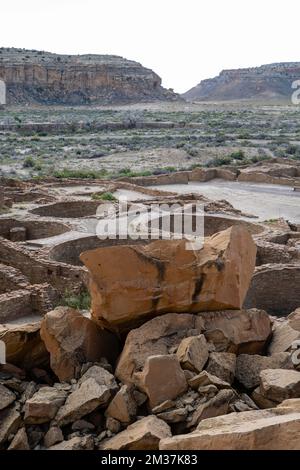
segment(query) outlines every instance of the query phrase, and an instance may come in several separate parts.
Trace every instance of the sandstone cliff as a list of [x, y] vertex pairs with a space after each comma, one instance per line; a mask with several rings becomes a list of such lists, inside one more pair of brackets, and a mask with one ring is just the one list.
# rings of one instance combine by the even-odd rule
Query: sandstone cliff
[[11, 48], [0, 48], [0, 79], [6, 83], [7, 89], [7, 104], [19, 104], [72, 105], [122, 103], [161, 100], [175, 100], [179, 98], [176, 94], [169, 90], [164, 89], [161, 85], [161, 78], [151, 70], [136, 62], [128, 60], [118, 56], [100, 55], [59, 55], [46, 52]]
[[255, 100], [290, 100], [293, 92], [292, 85], [293, 82], [300, 79], [300, 62], [295, 63], [278, 63], [252, 68], [223, 70], [217, 77], [201, 81], [197, 86], [191, 89], [182, 95], [185, 99], [192, 101], [211, 101], [234, 100], [246, 99]]

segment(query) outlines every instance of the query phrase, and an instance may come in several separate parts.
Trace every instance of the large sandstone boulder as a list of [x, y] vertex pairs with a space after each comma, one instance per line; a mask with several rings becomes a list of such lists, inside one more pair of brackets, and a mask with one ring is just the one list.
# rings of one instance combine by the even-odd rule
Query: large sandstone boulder
[[157, 450], [161, 439], [172, 436], [169, 425], [162, 420], [152, 415], [150, 415], [130, 425], [127, 429], [101, 444], [100, 447], [101, 450]]
[[41, 338], [40, 331], [41, 322], [39, 321], [29, 323], [13, 323], [0, 325], [0, 341], [4, 341], [6, 348], [6, 359], [8, 363], [13, 364], [19, 367], [30, 370], [34, 367], [43, 367], [49, 363], [49, 355]]
[[[203, 334], [207, 337], [208, 332], [222, 331], [223, 336], [227, 337], [225, 351], [239, 353], [244, 352], [252, 354], [260, 352], [271, 334], [271, 324], [269, 316], [263, 311], [253, 309], [251, 310], [234, 310], [211, 312], [203, 312], [198, 315], [172, 313], [163, 315], [150, 320], [138, 328], [131, 331], [128, 335], [116, 369], [116, 375], [123, 383], [133, 383], [132, 377], [134, 373], [143, 369], [147, 357], [154, 355], [163, 355], [177, 351], [182, 339]], [[210, 336], [208, 342], [217, 341]]]
[[[229, 352], [237, 354], [260, 354], [264, 349], [265, 345], [272, 333], [272, 326], [270, 317], [265, 311], [257, 309], [251, 309], [247, 310], [232, 310], [198, 313], [203, 322], [203, 331], [206, 337], [207, 341], [211, 342], [215, 345], [217, 352]], [[219, 336], [221, 336], [221, 341], [224, 345], [220, 344]]]
[[140, 324], [150, 317], [169, 312], [194, 312], [241, 308], [248, 289], [255, 265], [256, 247], [249, 232], [243, 226], [234, 226], [205, 240], [204, 247], [200, 250], [186, 250], [186, 240], [157, 240], [145, 246], [114, 246], [88, 251], [81, 254], [80, 258], [89, 270], [91, 276], [92, 314], [96, 322], [117, 330], [129, 329]]
[[101, 329], [92, 321], [76, 310], [66, 307], [59, 307], [54, 310], [46, 314], [42, 322], [41, 329], [41, 336], [50, 354], [50, 363], [52, 369], [61, 381], [67, 381], [77, 376], [79, 370], [82, 364], [88, 362], [96, 362], [104, 357], [111, 362], [115, 362], [118, 352], [118, 341], [112, 333], [106, 330]]
[[268, 410], [249, 411], [238, 413], [231, 413], [227, 415], [208, 419], [201, 421], [197, 428], [197, 430], [189, 434], [175, 436], [171, 438], [163, 439], [160, 443], [160, 450], [299, 450], [300, 446], [300, 409], [299, 400], [288, 400], [279, 407]]

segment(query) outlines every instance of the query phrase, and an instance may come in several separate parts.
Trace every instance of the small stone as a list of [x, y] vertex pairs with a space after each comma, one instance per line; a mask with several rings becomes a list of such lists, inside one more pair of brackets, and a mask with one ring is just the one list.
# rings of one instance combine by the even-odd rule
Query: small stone
[[188, 413], [186, 409], [187, 408], [178, 408], [171, 411], [168, 411], [161, 413], [158, 414], [157, 417], [170, 424], [182, 422], [186, 420]]
[[9, 450], [30, 450], [30, 446], [29, 445], [27, 436], [25, 428], [20, 428], [14, 437], [8, 449]]
[[54, 450], [58, 451], [65, 450], [93, 450], [94, 448], [94, 440], [92, 436], [86, 436], [82, 437], [76, 436], [66, 441], [63, 441], [60, 443], [50, 447], [49, 450]]
[[160, 412], [166, 411], [174, 407], [177, 404], [173, 401], [171, 400], [167, 400], [156, 406], [152, 409], [152, 413], [155, 414], [162, 413]]
[[236, 358], [235, 354], [222, 352], [218, 353], [210, 353], [209, 362], [207, 368], [206, 367], [207, 372], [216, 376], [220, 379], [231, 384], [233, 383], [235, 373], [236, 363]]
[[209, 355], [208, 350], [207, 342], [204, 335], [199, 335], [186, 338], [182, 340], [179, 346], [176, 354], [182, 368], [198, 373], [202, 370], [206, 363]]
[[123, 385], [114, 397], [110, 403], [106, 411], [106, 416], [109, 416], [115, 419], [124, 424], [129, 423], [135, 418], [137, 411], [137, 405], [134, 399], [133, 394], [133, 386]]
[[61, 406], [63, 405], [66, 399], [66, 393], [62, 391], [58, 391], [55, 387], [42, 387], [39, 391], [34, 394], [33, 397], [26, 401], [25, 406], [25, 419], [26, 423], [32, 424], [36, 424], [45, 423], [51, 421], [56, 415]]
[[64, 439], [63, 433], [59, 427], [54, 426], [52, 427], [51, 427], [45, 435], [44, 440], [44, 444], [46, 448], [49, 448], [54, 445], [63, 441]]
[[260, 409], [266, 409], [273, 408], [277, 406], [277, 403], [268, 399], [262, 395], [260, 391], [260, 387], [258, 387], [253, 391], [251, 396], [253, 400]]
[[218, 389], [215, 385], [209, 384], [211, 385], [201, 386], [198, 388], [198, 392], [200, 396], [204, 396], [207, 398], [211, 398], [217, 394], [218, 393]]
[[231, 388], [229, 383], [222, 380], [206, 371], [202, 371], [201, 373], [195, 376], [191, 379], [188, 382], [189, 386], [194, 390], [198, 390], [199, 386], [215, 385], [218, 389], [222, 389]]
[[207, 402], [199, 405], [193, 414], [191, 422], [189, 422], [188, 427], [194, 427], [198, 425], [200, 421], [205, 420], [203, 419], [211, 418], [227, 414], [228, 412], [229, 406], [236, 394], [231, 390], [220, 390], [218, 394]]
[[0, 411], [12, 404], [16, 399], [16, 395], [7, 388], [4, 386], [0, 384]]
[[94, 430], [95, 426], [91, 423], [85, 420], [81, 419], [74, 422], [71, 427], [73, 431], [90, 431]]
[[6, 442], [11, 434], [15, 435], [21, 423], [21, 414], [20, 416], [18, 405], [15, 404], [10, 407], [6, 408], [0, 412], [0, 445]]
[[121, 423], [117, 420], [111, 417], [108, 417], [106, 420], [106, 427], [111, 433], [116, 434], [121, 431]]

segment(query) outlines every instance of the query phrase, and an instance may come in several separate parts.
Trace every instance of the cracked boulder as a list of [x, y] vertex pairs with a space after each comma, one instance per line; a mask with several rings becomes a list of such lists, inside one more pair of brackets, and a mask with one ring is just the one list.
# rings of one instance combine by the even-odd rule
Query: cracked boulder
[[50, 364], [52, 369], [61, 381], [68, 381], [77, 376], [82, 364], [89, 362], [97, 362], [104, 357], [111, 362], [115, 362], [118, 352], [118, 341], [112, 333], [98, 327], [95, 323], [78, 311], [67, 307], [59, 307], [54, 310], [46, 314], [42, 322], [41, 329], [41, 336], [50, 355]]
[[194, 313], [198, 312], [241, 308], [248, 289], [255, 266], [256, 247], [250, 233], [242, 226], [233, 226], [206, 239], [203, 248], [199, 250], [187, 250], [186, 240], [158, 240], [144, 246], [112, 246], [84, 252], [80, 257], [90, 273], [90, 290], [92, 297], [92, 316], [97, 323], [119, 331], [123, 331], [136, 327], [151, 317], [168, 312], [180, 313], [185, 312]]

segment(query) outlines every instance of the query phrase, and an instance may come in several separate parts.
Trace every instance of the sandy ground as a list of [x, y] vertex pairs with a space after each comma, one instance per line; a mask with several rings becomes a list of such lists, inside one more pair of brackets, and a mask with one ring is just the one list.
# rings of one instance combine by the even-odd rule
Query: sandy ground
[[250, 183], [229, 182], [216, 179], [206, 183], [190, 183], [186, 185], [167, 185], [153, 186], [154, 189], [159, 189], [169, 191], [174, 191], [180, 193], [187, 193], [194, 192], [202, 194], [213, 200], [217, 200], [224, 199], [231, 203], [234, 207], [247, 213], [257, 216], [260, 221], [275, 219], [282, 217], [294, 223], [300, 223], [300, 192], [293, 192], [293, 188], [285, 186]]

